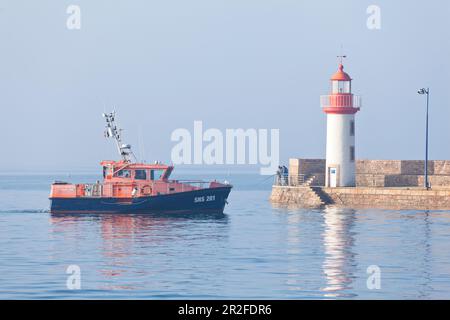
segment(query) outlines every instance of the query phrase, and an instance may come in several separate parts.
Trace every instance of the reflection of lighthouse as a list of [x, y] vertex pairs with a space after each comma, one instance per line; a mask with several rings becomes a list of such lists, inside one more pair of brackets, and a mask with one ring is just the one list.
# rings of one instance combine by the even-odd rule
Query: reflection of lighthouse
[[351, 288], [352, 279], [355, 266], [354, 255], [352, 249], [354, 241], [351, 230], [355, 217], [354, 218], [355, 211], [350, 209], [341, 209], [333, 207], [327, 207], [324, 211], [324, 219], [325, 229], [323, 235], [323, 241], [325, 252], [325, 259], [323, 263], [323, 271], [325, 275], [326, 282], [326, 286], [323, 290], [326, 297], [336, 297], [345, 296], [344, 291]]
[[344, 67], [341, 60], [338, 71], [331, 77], [331, 95], [321, 96], [321, 105], [324, 111], [327, 115], [327, 134], [326, 157], [326, 178], [325, 183], [327, 187], [348, 187], [355, 186], [355, 113], [360, 110], [360, 97], [352, 95], [351, 84], [352, 80], [348, 74], [343, 71]]

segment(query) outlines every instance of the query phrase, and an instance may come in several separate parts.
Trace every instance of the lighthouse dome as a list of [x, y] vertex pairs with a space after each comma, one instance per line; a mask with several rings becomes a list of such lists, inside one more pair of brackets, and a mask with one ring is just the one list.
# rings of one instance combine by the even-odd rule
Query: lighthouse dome
[[332, 81], [350, 81], [352, 80], [350, 76], [345, 72], [343, 71], [344, 67], [342, 64], [339, 64], [339, 69], [331, 78]]

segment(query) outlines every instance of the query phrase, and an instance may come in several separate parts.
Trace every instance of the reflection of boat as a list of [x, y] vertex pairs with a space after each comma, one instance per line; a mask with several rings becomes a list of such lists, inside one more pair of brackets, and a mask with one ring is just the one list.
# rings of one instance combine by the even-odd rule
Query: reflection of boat
[[[49, 214], [51, 236], [57, 243], [70, 239], [66, 246], [57, 246], [52, 254], [55, 261], [73, 260], [76, 254], [81, 253], [79, 244], [84, 243], [82, 249], [96, 254], [95, 268], [88, 272], [98, 280], [90, 284], [97, 290], [145, 290], [147, 293], [149, 288], [154, 288], [161, 284], [158, 275], [167, 275], [170, 263], [175, 263], [174, 267], [178, 265], [182, 270], [184, 265], [179, 263], [177, 256], [186, 254], [186, 242], [193, 251], [199, 250], [194, 244], [205, 244], [205, 236], [209, 247], [217, 248], [226, 241], [229, 219], [227, 215], [220, 213], [188, 214], [119, 214], [96, 213], [74, 214]], [[171, 253], [167, 254], [169, 246]]]
[[107, 121], [105, 136], [114, 138], [119, 152], [122, 157], [122, 161], [102, 161], [104, 179], [102, 183], [98, 182], [94, 184], [72, 184], [65, 182], [56, 182], [52, 184], [50, 197], [51, 205], [50, 212], [55, 213], [138, 213], [160, 213], [223, 212], [227, 199], [232, 187], [230, 184], [216, 182], [168, 180], [174, 167], [160, 163], [150, 164], [132, 162], [131, 158], [135, 159], [130, 145], [121, 143], [121, 130], [115, 126], [115, 112], [103, 115]]

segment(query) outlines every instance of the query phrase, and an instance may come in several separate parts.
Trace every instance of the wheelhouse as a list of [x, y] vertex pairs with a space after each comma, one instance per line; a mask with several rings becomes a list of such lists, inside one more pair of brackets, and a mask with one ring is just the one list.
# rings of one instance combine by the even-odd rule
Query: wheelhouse
[[168, 181], [169, 178], [173, 170], [173, 166], [166, 165], [159, 163], [152, 164], [134, 163], [130, 163], [122, 161], [102, 161], [101, 164], [103, 168], [103, 174], [104, 182], [128, 182], [137, 181], [135, 182], [143, 181]]

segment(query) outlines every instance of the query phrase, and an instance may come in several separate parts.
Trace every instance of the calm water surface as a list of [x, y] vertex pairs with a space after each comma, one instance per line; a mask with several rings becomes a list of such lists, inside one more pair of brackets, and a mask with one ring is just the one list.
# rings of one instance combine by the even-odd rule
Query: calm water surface
[[[415, 299], [450, 299], [450, 212], [438, 211], [402, 211], [325, 209], [321, 210], [304, 210], [273, 207], [268, 201], [271, 181], [256, 175], [237, 175], [225, 177], [235, 185], [224, 215], [171, 216], [113, 215], [54, 216], [47, 213], [49, 185], [55, 179], [69, 179], [67, 176], [33, 175], [4, 175], [0, 176], [0, 299], [130, 298], [157, 299], [227, 299], [231, 298], [322, 299], [348, 298], [357, 299]], [[68, 290], [66, 269], [70, 265], [78, 265], [81, 269], [81, 290]], [[377, 265], [381, 271], [381, 290], [367, 289], [367, 267]], [[99, 177], [75, 175], [70, 180], [80, 182], [95, 181]]]

